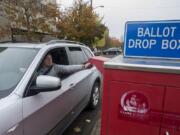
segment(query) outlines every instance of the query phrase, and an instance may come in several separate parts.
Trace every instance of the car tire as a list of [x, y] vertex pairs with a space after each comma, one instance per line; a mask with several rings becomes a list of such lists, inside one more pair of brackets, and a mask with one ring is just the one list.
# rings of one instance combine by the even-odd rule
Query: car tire
[[100, 97], [100, 83], [99, 82], [95, 82], [92, 89], [91, 96], [89, 101], [88, 108], [92, 110], [97, 109], [95, 108], [99, 105]]

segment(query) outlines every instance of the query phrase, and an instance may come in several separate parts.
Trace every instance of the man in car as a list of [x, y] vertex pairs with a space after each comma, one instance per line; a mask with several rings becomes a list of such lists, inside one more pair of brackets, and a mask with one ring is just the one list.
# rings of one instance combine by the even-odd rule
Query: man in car
[[83, 65], [62, 65], [54, 64], [53, 61], [51, 54], [48, 54], [45, 58], [39, 71], [38, 70], [38, 75], [47, 75], [51, 76], [58, 77], [58, 74], [68, 74], [72, 73], [85, 69], [91, 68], [93, 66], [89, 63], [87, 63]]

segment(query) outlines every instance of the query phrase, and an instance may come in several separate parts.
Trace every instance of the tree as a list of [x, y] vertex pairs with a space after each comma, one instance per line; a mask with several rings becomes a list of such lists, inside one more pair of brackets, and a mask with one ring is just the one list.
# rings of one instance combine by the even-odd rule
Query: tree
[[76, 0], [71, 8], [65, 10], [64, 14], [63, 15], [60, 19], [57, 25], [58, 29], [60, 30], [59, 34], [59, 38], [65, 38], [70, 40], [74, 40], [82, 42], [90, 46], [95, 40], [97, 38], [101, 39], [104, 35], [104, 32], [106, 29], [105, 25], [101, 23], [102, 19], [94, 12], [89, 4], [84, 2], [81, 0]]
[[110, 37], [110, 46], [113, 47], [118, 47], [122, 49], [123, 47], [123, 42], [118, 39], [114, 37]]
[[[44, 5], [39, 2], [36, 1], [38, 0], [20, 0], [22, 1], [14, 0], [3, 0], [3, 8], [5, 15], [5, 16], [9, 22], [10, 22], [8, 28], [7, 26], [8, 31], [11, 31], [11, 33], [21, 33], [21, 34], [25, 35], [28, 41], [32, 41], [33, 38], [39, 38], [40, 40], [43, 38], [43, 33], [54, 33], [56, 29], [56, 19], [59, 15], [59, 11], [57, 6], [55, 5], [50, 4]], [[17, 30], [19, 31], [14, 31], [12, 32], [12, 29]], [[38, 34], [38, 33], [42, 33], [42, 34]]]
[[0, 39], [7, 38], [5, 37], [10, 36], [11, 33], [10, 28], [9, 30], [7, 25], [4, 25], [0, 24]]

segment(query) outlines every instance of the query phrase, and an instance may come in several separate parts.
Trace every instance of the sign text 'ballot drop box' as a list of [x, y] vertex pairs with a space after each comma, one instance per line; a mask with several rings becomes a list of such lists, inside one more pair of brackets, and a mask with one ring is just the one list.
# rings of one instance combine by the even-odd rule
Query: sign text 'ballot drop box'
[[125, 35], [124, 52], [124, 56], [118, 56], [104, 63], [104, 78], [102, 111], [101, 130], [101, 135], [180, 135], [180, 21], [154, 21], [152, 22], [130, 22], [126, 23]]

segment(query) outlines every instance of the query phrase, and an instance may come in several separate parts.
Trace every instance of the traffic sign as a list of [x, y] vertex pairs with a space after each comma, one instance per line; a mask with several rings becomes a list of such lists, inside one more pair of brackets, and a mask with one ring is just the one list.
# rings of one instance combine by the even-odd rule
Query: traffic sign
[[141, 22], [128, 22], [126, 23], [125, 34], [124, 53], [124, 57], [132, 57], [151, 58], [172, 59], [180, 59], [180, 21], [147, 21], [143, 22], [139, 21]]

